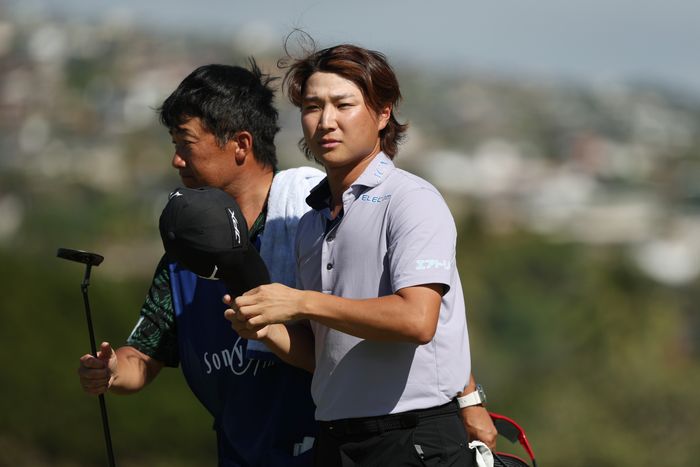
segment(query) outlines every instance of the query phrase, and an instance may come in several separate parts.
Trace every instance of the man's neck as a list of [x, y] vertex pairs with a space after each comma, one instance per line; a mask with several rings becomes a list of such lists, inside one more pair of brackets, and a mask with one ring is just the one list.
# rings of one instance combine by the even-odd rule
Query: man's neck
[[253, 225], [266, 203], [272, 182], [274, 172], [271, 167], [263, 167], [257, 166], [244, 173], [242, 173], [223, 190], [235, 198], [245, 218], [249, 229]]
[[334, 168], [330, 168], [326, 167], [327, 176], [331, 195], [330, 206], [332, 217], [335, 217], [343, 207], [342, 198], [343, 193], [357, 180], [378, 153], [378, 150], [363, 158], [353, 165]]

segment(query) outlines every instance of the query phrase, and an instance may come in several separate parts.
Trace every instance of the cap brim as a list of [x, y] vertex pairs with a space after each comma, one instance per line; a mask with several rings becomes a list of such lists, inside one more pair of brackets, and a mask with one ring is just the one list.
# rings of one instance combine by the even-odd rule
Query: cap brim
[[270, 279], [269, 272], [264, 262], [257, 251], [252, 246], [243, 251], [228, 255], [224, 255], [221, 260], [217, 265], [219, 270], [216, 276], [224, 280], [232, 295], [237, 296], [261, 285], [270, 283]]

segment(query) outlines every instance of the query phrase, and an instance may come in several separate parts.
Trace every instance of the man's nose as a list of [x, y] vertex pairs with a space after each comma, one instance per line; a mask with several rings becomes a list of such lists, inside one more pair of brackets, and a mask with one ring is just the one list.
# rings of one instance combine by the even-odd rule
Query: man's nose
[[179, 155], [177, 151], [175, 151], [171, 161], [171, 165], [175, 168], [178, 169], [183, 168], [187, 165], [186, 164], [185, 160]]
[[332, 106], [328, 105], [323, 108], [319, 124], [320, 128], [325, 129], [334, 129], [336, 125], [336, 114], [335, 110]]

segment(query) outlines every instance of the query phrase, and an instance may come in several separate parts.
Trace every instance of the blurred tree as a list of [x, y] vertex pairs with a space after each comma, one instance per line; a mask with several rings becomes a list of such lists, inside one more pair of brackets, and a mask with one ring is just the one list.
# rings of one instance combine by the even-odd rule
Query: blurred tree
[[655, 284], [632, 268], [618, 248], [593, 249], [583, 245], [551, 241], [521, 233], [497, 237], [484, 235], [478, 219], [470, 219], [460, 231], [459, 264], [467, 303], [475, 372], [488, 388], [491, 409], [521, 421], [542, 462], [551, 465], [591, 466], [658, 465], [653, 446], [663, 443], [663, 465], [691, 465], [700, 453], [696, 441], [700, 431], [692, 416], [700, 412], [700, 399], [697, 393], [700, 375], [697, 355], [680, 345], [691, 323], [685, 311], [687, 290], [668, 289]]

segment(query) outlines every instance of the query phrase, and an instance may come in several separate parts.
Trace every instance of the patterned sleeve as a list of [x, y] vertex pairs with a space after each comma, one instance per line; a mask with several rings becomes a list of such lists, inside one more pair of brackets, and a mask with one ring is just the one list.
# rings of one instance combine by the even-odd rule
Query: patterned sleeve
[[179, 361], [175, 318], [173, 309], [168, 264], [165, 255], [158, 264], [149, 290], [140, 312], [140, 317], [131, 333], [127, 339], [127, 344], [170, 367], [178, 367]]

